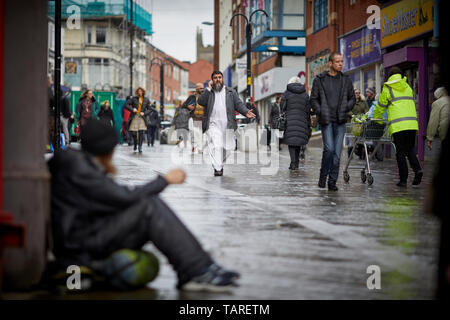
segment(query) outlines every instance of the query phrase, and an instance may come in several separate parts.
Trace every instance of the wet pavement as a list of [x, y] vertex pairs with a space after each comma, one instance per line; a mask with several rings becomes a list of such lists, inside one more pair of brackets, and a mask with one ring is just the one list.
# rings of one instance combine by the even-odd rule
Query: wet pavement
[[[185, 168], [188, 180], [182, 185], [172, 185], [163, 191], [161, 196], [198, 238], [207, 251], [221, 264], [241, 273], [240, 286], [225, 294], [187, 293], [175, 290], [176, 276], [166, 259], [150, 244], [146, 247], [157, 254], [162, 264], [159, 276], [144, 290], [122, 293], [93, 293], [65, 297], [71, 299], [251, 299], [433, 299], [437, 261], [439, 222], [435, 217], [424, 212], [423, 208], [433, 169], [430, 161], [425, 161], [423, 182], [419, 187], [411, 187], [412, 176], [406, 189], [396, 187], [397, 169], [395, 159], [372, 162], [374, 182], [371, 186], [361, 182], [360, 171], [364, 164], [363, 160], [355, 160], [351, 162], [349, 183], [343, 182], [341, 169], [338, 183], [339, 191], [333, 192], [317, 187], [321, 156], [321, 145], [317, 144], [308, 148], [298, 171], [289, 171], [288, 147], [284, 145], [282, 151], [268, 155], [265, 151], [249, 154], [234, 152], [227, 160], [235, 163], [225, 165], [223, 177], [214, 177], [208, 154], [192, 154], [189, 150], [170, 145], [145, 146], [142, 154], [134, 154], [131, 147], [124, 145], [117, 147], [114, 159], [119, 171], [117, 178], [120, 183], [136, 185], [141, 184], [176, 167]], [[368, 290], [367, 281], [371, 274], [367, 273], [368, 266], [378, 266], [381, 271], [381, 289]], [[341, 168], [347, 160], [345, 149], [341, 161]]]
[[[361, 182], [360, 171], [365, 161], [355, 160], [351, 162], [349, 184], [343, 181], [341, 171], [337, 193], [317, 187], [321, 156], [321, 144], [307, 149], [305, 160], [296, 173], [287, 169], [290, 162], [286, 145], [279, 154], [268, 155], [262, 149], [256, 162], [255, 154], [235, 152], [229, 158], [222, 177], [214, 177], [208, 154], [194, 154], [175, 146], [159, 145], [153, 148], [144, 147], [144, 154], [133, 154], [130, 146], [120, 146], [114, 158], [120, 173], [117, 178], [122, 183], [139, 184], [159, 173], [164, 173], [175, 167], [183, 167], [187, 173], [187, 181], [183, 185], [169, 186], [161, 195], [199, 239], [204, 246], [219, 263], [242, 272], [240, 286], [227, 294], [180, 294], [175, 288], [176, 276], [163, 256], [159, 256], [164, 263], [159, 277], [148, 286], [156, 290], [157, 299], [428, 299], [433, 298], [437, 262], [438, 234], [438, 221], [434, 216], [424, 213], [423, 207], [432, 172], [431, 162], [426, 162], [423, 182], [419, 187], [397, 188], [397, 165], [394, 159], [372, 162], [374, 183], [370, 186]], [[381, 271], [381, 289], [368, 290], [366, 282], [369, 276], [366, 269], [372, 265], [379, 266]], [[341, 166], [348, 160], [344, 151]], [[262, 168], [272, 168], [262, 174]]]

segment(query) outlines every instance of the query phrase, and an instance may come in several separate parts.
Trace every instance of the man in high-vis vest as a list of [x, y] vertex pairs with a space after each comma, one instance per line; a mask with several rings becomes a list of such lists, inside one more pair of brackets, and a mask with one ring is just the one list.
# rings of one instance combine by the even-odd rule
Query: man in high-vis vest
[[415, 173], [414, 179], [412, 184], [416, 185], [420, 184], [423, 174], [423, 172], [414, 149], [418, 127], [417, 113], [413, 95], [413, 91], [407, 82], [407, 78], [403, 77], [401, 69], [397, 67], [393, 67], [389, 72], [388, 77], [388, 81], [384, 83], [383, 88], [373, 115], [374, 119], [382, 119], [383, 114], [387, 108], [389, 133], [393, 138], [396, 150], [396, 157], [399, 170], [400, 181], [396, 185], [400, 187], [407, 187], [408, 169], [406, 158], [408, 158], [410, 165]]

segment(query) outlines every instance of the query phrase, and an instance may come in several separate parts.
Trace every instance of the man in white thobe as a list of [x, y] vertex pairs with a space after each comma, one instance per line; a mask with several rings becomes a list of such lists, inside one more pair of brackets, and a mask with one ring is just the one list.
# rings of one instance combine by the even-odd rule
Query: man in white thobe
[[203, 91], [197, 102], [205, 107], [205, 115], [203, 118], [202, 129], [206, 134], [208, 150], [214, 170], [214, 176], [223, 176], [223, 166], [229, 151], [234, 149], [234, 132], [237, 128], [235, 110], [249, 118], [254, 118], [255, 116], [251, 111], [247, 109], [242, 101], [234, 90], [225, 86], [223, 80], [223, 74], [219, 71], [213, 71], [211, 78], [212, 78], [207, 89]]

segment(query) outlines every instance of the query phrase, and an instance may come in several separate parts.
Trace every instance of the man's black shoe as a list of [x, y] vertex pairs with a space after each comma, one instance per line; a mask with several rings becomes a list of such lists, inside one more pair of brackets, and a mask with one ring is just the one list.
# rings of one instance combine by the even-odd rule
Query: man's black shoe
[[419, 185], [421, 182], [423, 175], [423, 171], [419, 171], [415, 174], [414, 179], [412, 185]]
[[399, 187], [406, 187], [407, 185], [406, 181], [399, 181], [396, 185]]
[[222, 176], [223, 174], [223, 169], [219, 171], [214, 169], [214, 176]]
[[328, 186], [328, 190], [333, 191], [338, 191], [338, 189], [335, 182], [331, 182], [331, 184], [329, 181]]
[[326, 181], [327, 177], [325, 176], [321, 176], [319, 179], [318, 186], [321, 188], [325, 188], [326, 186]]
[[295, 170], [295, 164], [291, 162], [289, 168], [289, 170]]

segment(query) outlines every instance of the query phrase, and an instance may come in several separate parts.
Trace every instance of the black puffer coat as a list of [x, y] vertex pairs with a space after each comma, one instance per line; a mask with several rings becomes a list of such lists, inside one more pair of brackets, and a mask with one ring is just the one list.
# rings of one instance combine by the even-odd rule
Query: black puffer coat
[[[323, 85], [324, 83], [324, 79], [329, 71], [325, 71], [315, 77], [313, 83], [310, 100], [311, 101], [311, 105], [315, 113], [318, 117], [319, 124], [323, 126], [331, 123], [330, 110], [328, 105], [327, 98]], [[339, 95], [340, 97], [338, 105], [337, 120], [338, 124], [344, 124], [347, 120], [347, 113], [351, 111], [356, 102], [354, 93], [353, 84], [349, 76], [341, 73], [343, 83]]]
[[142, 238], [143, 244], [148, 236], [142, 221], [147, 210], [154, 210], [153, 205], [159, 193], [168, 185], [166, 180], [160, 176], [155, 180], [132, 189], [126, 186], [120, 185], [100, 170], [99, 166], [94, 163], [90, 155], [84, 152], [75, 150], [57, 151], [48, 164], [51, 175], [51, 210], [54, 253], [60, 263], [65, 266], [72, 264], [89, 266], [92, 261], [105, 259], [114, 251], [127, 247], [126, 240], [128, 236]]
[[284, 143], [291, 146], [302, 146], [307, 144], [311, 135], [310, 120], [310, 110], [309, 97], [303, 85], [299, 83], [291, 83], [293, 84], [288, 84], [287, 89], [283, 94], [281, 100], [281, 111], [282, 113], [286, 112], [287, 125], [283, 140]]

